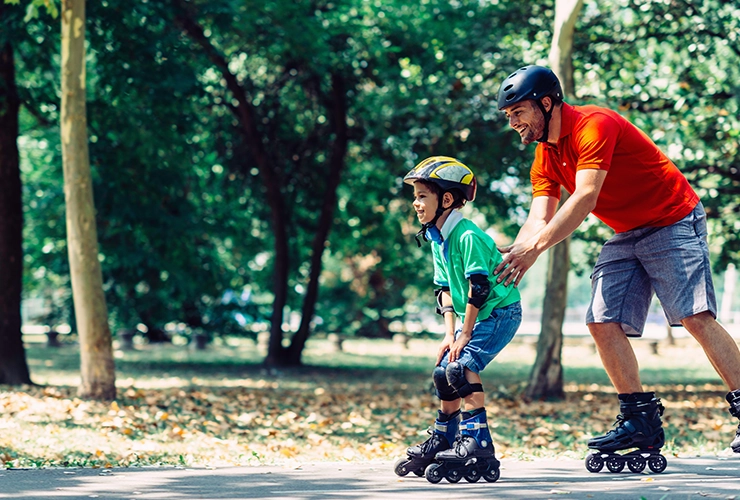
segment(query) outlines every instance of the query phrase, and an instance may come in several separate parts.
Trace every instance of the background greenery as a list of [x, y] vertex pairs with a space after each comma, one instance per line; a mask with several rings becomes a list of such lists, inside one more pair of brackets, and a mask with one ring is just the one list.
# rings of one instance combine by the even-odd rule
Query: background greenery
[[[500, 80], [523, 64], [546, 64], [554, 15], [552, 1], [484, 2], [423, 0], [413, 4], [391, 0], [282, 1], [222, 0], [175, 2], [136, 0], [129, 2], [88, 2], [88, 121], [104, 284], [114, 332], [138, 327], [153, 340], [162, 339], [165, 327], [179, 331], [250, 335], [267, 328], [274, 296], [275, 232], [265, 180], [235, 114], [236, 103], [215, 60], [182, 26], [183, 11], [194, 21], [240, 83], [254, 109], [261, 143], [278, 183], [288, 243], [288, 290], [284, 328], [289, 335], [297, 329], [310, 271], [310, 252], [321, 204], [330, 187], [329, 166], [336, 137], [329, 95], [334, 77], [341, 77], [346, 89], [348, 141], [331, 228], [325, 248], [314, 324], [317, 331], [388, 337], [399, 320], [417, 320], [431, 311], [431, 268], [426, 249], [417, 249], [412, 237], [417, 227], [400, 177], [419, 160], [433, 154], [455, 155], [472, 167], [480, 179], [479, 198], [467, 214], [495, 232], [501, 241], [514, 235], [526, 212], [528, 167], [534, 149], [522, 147], [494, 105]], [[691, 179], [708, 210], [713, 260], [717, 272], [738, 259], [740, 248], [740, 86], [740, 6], [737, 1], [587, 1], [576, 28], [574, 62], [577, 100], [615, 108], [645, 130]], [[13, 30], [19, 92], [22, 102], [20, 143], [25, 211], [25, 298], [44, 298], [43, 316], [32, 320], [52, 325], [73, 322], [68, 274], [59, 129], [59, 23], [44, 12], [24, 23], [25, 6], [15, 5], [2, 30]], [[581, 277], [609, 231], [590, 218], [579, 231], [573, 259]], [[533, 275], [524, 285], [530, 308], [537, 307], [542, 282]], [[571, 305], [578, 305], [583, 293], [571, 296]]]

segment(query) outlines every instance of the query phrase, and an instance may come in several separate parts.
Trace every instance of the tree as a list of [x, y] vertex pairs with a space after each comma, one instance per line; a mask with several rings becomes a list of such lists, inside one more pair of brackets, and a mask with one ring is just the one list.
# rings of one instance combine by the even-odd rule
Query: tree
[[8, 6], [0, 2], [0, 17], [5, 24], [0, 37], [0, 384], [9, 384], [14, 385], [31, 383], [22, 340], [21, 323], [21, 300], [23, 265], [22, 238], [23, 217], [21, 197], [21, 182], [17, 141], [19, 133], [19, 115], [20, 103], [16, 83], [14, 48], [12, 41], [13, 28], [19, 24], [18, 8]]
[[[547, 251], [549, 256], [545, 296], [544, 295], [541, 328], [537, 346], [537, 354], [524, 396], [531, 399], [556, 398], [564, 398], [562, 359], [562, 329], [567, 301], [567, 279], [570, 266], [569, 248], [570, 236]], [[560, 79], [563, 86], [564, 95], [571, 97], [575, 95], [573, 80], [572, 58], [575, 24], [584, 0], [556, 0], [555, 17], [552, 47], [549, 58], [550, 67]], [[567, 198], [565, 192], [561, 199], [561, 205]]]
[[62, 3], [61, 13], [62, 31], [62, 66], [61, 139], [63, 159], [68, 250], [75, 314], [81, 349], [81, 384], [78, 390], [80, 397], [109, 400], [116, 398], [115, 372], [107, 310], [102, 284], [102, 274], [98, 252], [97, 233], [87, 137], [85, 49], [85, 0], [67, 0]]

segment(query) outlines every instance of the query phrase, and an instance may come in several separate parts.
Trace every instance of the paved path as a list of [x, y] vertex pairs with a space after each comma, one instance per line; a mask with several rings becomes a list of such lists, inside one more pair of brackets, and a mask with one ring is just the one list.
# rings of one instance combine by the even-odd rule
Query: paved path
[[502, 460], [501, 479], [495, 483], [486, 482], [449, 484], [445, 480], [435, 486], [416, 476], [399, 478], [392, 471], [393, 462], [341, 463], [331, 462], [315, 463], [292, 468], [273, 466], [206, 469], [171, 468], [134, 468], [105, 471], [94, 469], [0, 470], [0, 500], [9, 498], [29, 500], [44, 499], [229, 499], [268, 498], [273, 500], [336, 499], [390, 499], [397, 498], [442, 499], [450, 498], [465, 499], [619, 499], [673, 500], [682, 499], [740, 499], [740, 455], [727, 458], [706, 457], [688, 458], [670, 458], [667, 470], [661, 474], [610, 473], [603, 471], [597, 474], [587, 473], [581, 461], [569, 459], [527, 461]]

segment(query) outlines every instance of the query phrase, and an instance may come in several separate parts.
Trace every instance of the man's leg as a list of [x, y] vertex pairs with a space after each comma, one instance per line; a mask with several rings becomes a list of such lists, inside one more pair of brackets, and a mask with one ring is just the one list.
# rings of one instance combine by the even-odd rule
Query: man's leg
[[[740, 419], [740, 351], [735, 341], [722, 326], [717, 322], [712, 314], [708, 312], [703, 312], [684, 319], [681, 322], [684, 326], [700, 344], [717, 372], [730, 389], [726, 398], [730, 406], [730, 413]], [[740, 425], [738, 425], [735, 438], [730, 445], [734, 452], [740, 453]]]
[[603, 365], [612, 383], [619, 394], [626, 394], [642, 392], [642, 387], [639, 374], [639, 368], [637, 360], [630, 342], [619, 323], [589, 323], [588, 327], [593, 338]]
[[724, 328], [715, 319], [711, 313], [703, 312], [684, 319], [681, 322], [686, 329], [697, 340], [704, 350], [708, 358], [720, 376], [727, 385], [731, 391], [740, 389], [740, 351], [735, 341]]

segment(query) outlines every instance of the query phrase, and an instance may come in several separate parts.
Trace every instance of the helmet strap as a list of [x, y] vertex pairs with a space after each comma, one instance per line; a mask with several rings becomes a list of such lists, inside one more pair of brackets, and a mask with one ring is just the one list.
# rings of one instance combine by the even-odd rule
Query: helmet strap
[[[448, 209], [444, 209], [442, 205], [441, 199], [436, 210], [434, 218], [430, 221], [426, 223], [422, 224], [422, 226], [415, 236], [415, 239], [418, 247], [421, 247], [421, 243], [418, 238], [421, 237], [425, 242], [429, 241], [426, 234], [429, 229], [436, 226], [436, 224], [439, 219], [447, 210], [452, 210], [452, 205]], [[443, 193], [441, 198], [445, 197]], [[441, 233], [440, 236], [441, 239]]]
[[547, 142], [549, 134], [549, 126], [554, 106], [551, 105], [550, 109], [551, 110], [547, 111], [542, 103], [541, 99], [537, 99], [536, 102], [544, 117], [544, 127], [542, 136], [536, 141], [541, 142]]

